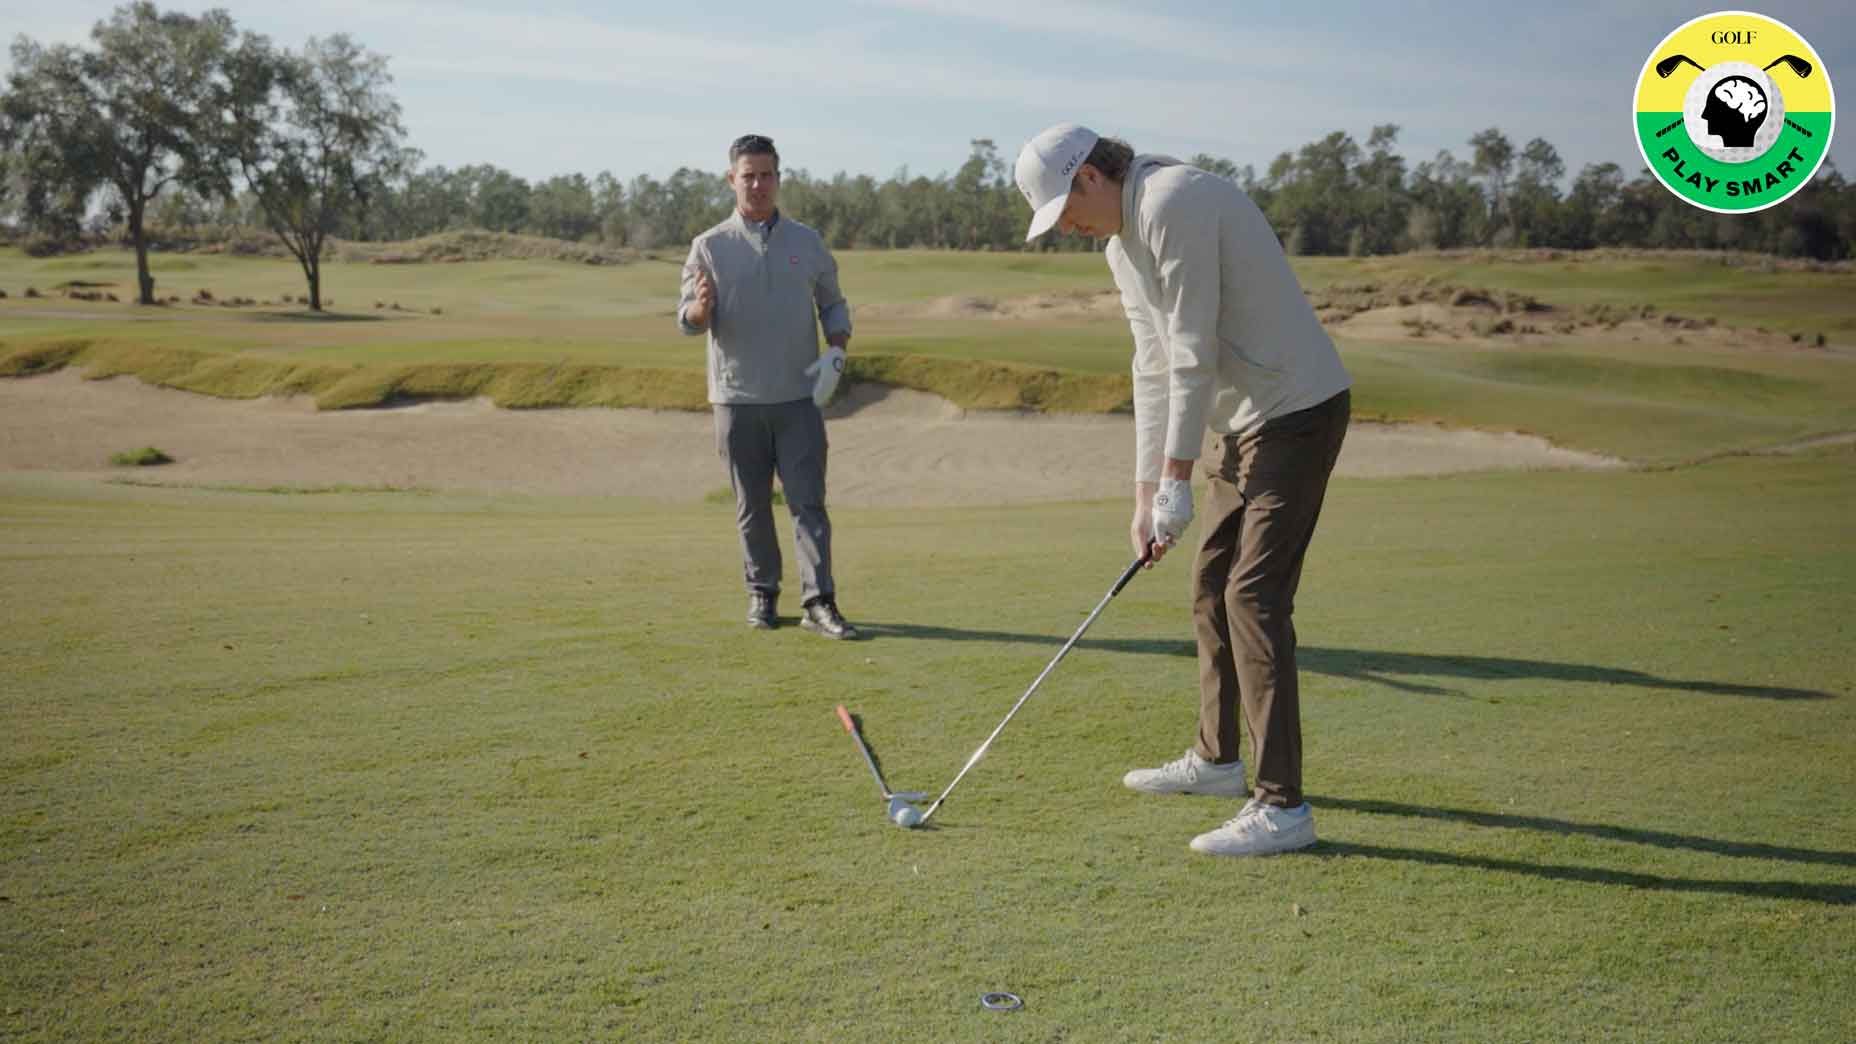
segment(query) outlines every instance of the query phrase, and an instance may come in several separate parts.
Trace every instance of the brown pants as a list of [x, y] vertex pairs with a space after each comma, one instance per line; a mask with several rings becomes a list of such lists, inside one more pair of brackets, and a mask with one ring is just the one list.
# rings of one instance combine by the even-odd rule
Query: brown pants
[[1302, 803], [1302, 760], [1293, 604], [1303, 565], [1350, 418], [1350, 393], [1344, 392], [1316, 406], [1268, 421], [1253, 433], [1225, 437], [1221, 459], [1208, 470], [1209, 488], [1204, 515], [1204, 539], [1195, 563], [1194, 613], [1201, 677], [1199, 756], [1226, 764], [1239, 758], [1238, 708], [1241, 704], [1251, 737], [1256, 800], [1290, 808]]

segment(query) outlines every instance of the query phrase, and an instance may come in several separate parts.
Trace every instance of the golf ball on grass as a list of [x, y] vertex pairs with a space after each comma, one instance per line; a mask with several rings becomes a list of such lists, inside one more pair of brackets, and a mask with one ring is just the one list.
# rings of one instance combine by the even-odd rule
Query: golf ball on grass
[[910, 805], [903, 805], [895, 810], [893, 814], [893, 820], [897, 825], [906, 829], [915, 827], [921, 822], [922, 816], [919, 810]]

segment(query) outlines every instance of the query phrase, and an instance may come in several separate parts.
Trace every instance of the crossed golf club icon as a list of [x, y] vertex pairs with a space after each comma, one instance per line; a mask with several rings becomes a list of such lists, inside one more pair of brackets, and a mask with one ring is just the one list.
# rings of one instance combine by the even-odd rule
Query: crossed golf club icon
[[[1683, 64], [1693, 65], [1700, 73], [1707, 70], [1685, 54], [1676, 53], [1659, 60], [1653, 68], [1660, 79], [1668, 79]], [[1800, 79], [1809, 79], [1814, 69], [1809, 61], [1792, 54], [1784, 54], [1764, 67], [1761, 71], [1769, 71], [1775, 66], [1784, 64]], [[1684, 124], [1684, 119], [1677, 119], [1656, 132], [1656, 137], [1660, 138]], [[1808, 138], [1813, 136], [1811, 131], [1787, 118], [1785, 124]]]

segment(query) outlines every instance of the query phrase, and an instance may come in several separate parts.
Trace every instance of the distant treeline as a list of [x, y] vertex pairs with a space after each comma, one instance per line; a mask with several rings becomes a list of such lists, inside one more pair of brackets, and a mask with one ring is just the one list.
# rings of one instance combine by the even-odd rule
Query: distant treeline
[[[0, 223], [40, 254], [110, 234], [136, 246], [140, 301], [155, 301], [147, 249], [182, 240], [268, 230], [300, 261], [315, 308], [325, 243], [332, 237], [365, 242], [403, 241], [467, 227], [634, 249], [678, 247], [727, 215], [733, 198], [720, 172], [681, 168], [668, 177], [565, 174], [534, 183], [492, 165], [424, 166], [422, 153], [407, 144], [385, 59], [340, 33], [289, 48], [240, 29], [224, 9], [195, 16], [135, 0], [94, 26], [89, 47], [14, 39], [11, 70], [0, 90]], [[1236, 181], [1261, 205], [1289, 253], [1309, 255], [1369, 255], [1464, 247], [1727, 249], [1830, 260], [1856, 256], [1856, 190], [1829, 163], [1791, 200], [1753, 215], [1717, 215], [1688, 206], [1643, 171], [1631, 178], [1615, 163], [1589, 165], [1570, 179], [1555, 147], [1538, 137], [1517, 148], [1497, 127], [1470, 136], [1464, 159], [1447, 150], [1414, 166], [1396, 152], [1398, 126], [1374, 126], [1363, 145], [1340, 130], [1276, 157], [1262, 172], [1210, 154], [1182, 158]], [[805, 156], [789, 156], [781, 193], [784, 211], [818, 228], [834, 247], [1022, 250], [1027, 208], [1008, 176], [1013, 144], [978, 138], [953, 174], [820, 177], [804, 169]], [[1087, 240], [1053, 235], [1031, 250], [1092, 250]]]
[[[1374, 127], [1364, 146], [1342, 131], [1281, 154], [1262, 172], [1209, 154], [1181, 158], [1237, 181], [1264, 210], [1290, 254], [1355, 256], [1465, 247], [1728, 249], [1827, 260], [1856, 257], [1856, 188], [1828, 162], [1807, 188], [1785, 203], [1753, 215], [1717, 215], [1686, 205], [1642, 170], [1630, 179], [1616, 163], [1589, 164], [1569, 181], [1554, 145], [1536, 138], [1518, 150], [1493, 127], [1470, 138], [1464, 159], [1448, 151], [1414, 166], [1394, 151], [1398, 127]], [[456, 168], [426, 167], [379, 188], [364, 210], [349, 216], [335, 234], [357, 241], [401, 241], [465, 227], [643, 249], [678, 246], [726, 216], [733, 200], [721, 172], [682, 168], [667, 178], [564, 175], [533, 183], [489, 164]], [[901, 171], [885, 180], [841, 173], [827, 179], [789, 165], [781, 189], [782, 210], [820, 230], [834, 247], [1022, 250], [1027, 207], [1011, 183], [1006, 159], [992, 140], [979, 139], [958, 171], [933, 178]], [[251, 201], [240, 196], [219, 204], [179, 191], [155, 207], [153, 223], [170, 228], [262, 225]], [[1087, 250], [1091, 244], [1072, 237], [1052, 237], [1036, 250]]]

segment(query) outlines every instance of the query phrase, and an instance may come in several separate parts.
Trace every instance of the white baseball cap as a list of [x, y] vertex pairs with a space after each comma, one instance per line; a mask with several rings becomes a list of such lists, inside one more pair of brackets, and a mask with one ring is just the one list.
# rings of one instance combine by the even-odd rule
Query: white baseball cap
[[1015, 163], [1015, 183], [1033, 209], [1034, 213], [1026, 237], [1027, 241], [1037, 238], [1056, 225], [1070, 193], [1074, 174], [1098, 142], [1100, 137], [1089, 129], [1073, 123], [1063, 123], [1048, 128], [1034, 137], [1021, 150]]

